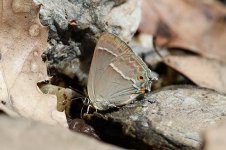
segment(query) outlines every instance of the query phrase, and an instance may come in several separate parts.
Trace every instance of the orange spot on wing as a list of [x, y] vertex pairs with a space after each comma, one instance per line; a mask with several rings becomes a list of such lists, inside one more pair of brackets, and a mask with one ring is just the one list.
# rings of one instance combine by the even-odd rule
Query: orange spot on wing
[[142, 94], [146, 93], [145, 92], [145, 88], [143, 87], [138, 91]]

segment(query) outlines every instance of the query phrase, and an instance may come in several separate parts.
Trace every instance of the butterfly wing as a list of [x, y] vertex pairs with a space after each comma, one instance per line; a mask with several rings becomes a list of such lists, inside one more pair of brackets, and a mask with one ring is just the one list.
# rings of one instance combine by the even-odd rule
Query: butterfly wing
[[[101, 36], [95, 49], [95, 50], [90, 70], [88, 82], [88, 92], [91, 103], [95, 108], [101, 110], [105, 110], [111, 107], [115, 107], [129, 103], [135, 97], [140, 94], [139, 91], [145, 82], [149, 81], [147, 73], [149, 70], [142, 60], [137, 56], [134, 53], [125, 43], [115, 36], [107, 33], [106, 33]], [[143, 78], [142, 82], [138, 80], [139, 75], [142, 75]]]
[[[103, 109], [107, 109], [111, 107], [120, 106], [128, 103], [132, 101], [134, 98], [142, 93], [141, 91], [143, 83], [145, 83], [149, 81], [149, 80], [146, 74], [145, 76], [146, 70], [146, 65], [143, 65], [143, 61], [137, 57], [134, 53], [126, 52], [128, 53], [126, 53], [114, 58], [108, 66], [106, 70], [101, 74], [101, 77], [98, 83], [98, 86], [96, 86], [96, 95], [101, 102], [96, 101], [98, 102], [94, 103], [99, 107], [102, 107]], [[139, 81], [138, 78], [140, 74], [145, 78], [141, 81]]]
[[100, 37], [97, 44], [95, 49], [94, 52], [92, 61], [89, 73], [88, 83], [87, 88], [88, 86], [88, 94], [91, 102], [93, 103], [97, 100], [96, 95], [97, 94], [96, 89], [97, 89], [96, 86], [98, 86], [103, 72], [106, 72], [106, 69], [109, 65], [112, 60], [116, 57], [131, 50], [130, 49], [126, 44], [119, 44], [123, 42], [118, 38], [115, 36], [108, 33], [103, 33]]

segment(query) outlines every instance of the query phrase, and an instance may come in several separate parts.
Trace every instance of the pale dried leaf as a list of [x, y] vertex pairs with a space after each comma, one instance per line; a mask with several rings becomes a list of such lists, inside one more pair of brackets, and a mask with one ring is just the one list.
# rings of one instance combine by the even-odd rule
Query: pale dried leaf
[[195, 56], [167, 56], [163, 59], [165, 63], [173, 68], [186, 76], [195, 83], [200, 86], [209, 88], [214, 89], [218, 91], [226, 93], [226, 64], [218, 61], [216, 60]]
[[48, 33], [47, 29], [42, 26], [38, 18], [39, 7], [34, 4], [32, 0], [4, 0], [0, 2], [0, 16], [0, 47], [1, 57], [0, 80], [0, 89], [1, 101], [4, 102], [6, 107], [21, 116], [51, 124], [58, 124], [67, 127], [65, 113], [61, 113], [56, 110], [56, 97], [52, 95], [45, 95], [40, 92], [37, 87], [37, 82], [46, 79], [47, 77], [45, 64], [41, 61], [41, 55], [47, 46], [47, 39]]
[[225, 122], [221, 124], [208, 129], [204, 134], [204, 149], [202, 150], [225, 150], [226, 148], [226, 122]]

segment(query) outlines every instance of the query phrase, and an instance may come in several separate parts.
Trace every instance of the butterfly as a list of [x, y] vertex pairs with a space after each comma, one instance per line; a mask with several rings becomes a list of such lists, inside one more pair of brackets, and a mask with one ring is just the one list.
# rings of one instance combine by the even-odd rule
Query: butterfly
[[146, 91], [151, 92], [151, 85], [152, 81], [157, 79], [156, 75], [151, 72], [151, 71], [138, 55], [136, 55], [129, 46], [118, 37], [109, 33], [103, 32], [100, 37], [95, 48], [90, 68], [87, 87], [90, 104], [97, 110], [106, 110], [115, 107], [121, 106], [130, 103], [138, 96], [145, 93]]

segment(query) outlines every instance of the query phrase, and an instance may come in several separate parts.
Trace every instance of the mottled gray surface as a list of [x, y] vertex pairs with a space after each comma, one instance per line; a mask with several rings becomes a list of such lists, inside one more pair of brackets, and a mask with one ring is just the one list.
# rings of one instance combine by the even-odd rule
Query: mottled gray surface
[[[214, 125], [226, 117], [226, 96], [211, 90], [193, 87], [191, 86], [176, 86], [170, 88], [161, 90], [153, 93], [147, 96], [146, 100], [138, 101], [133, 104], [129, 104], [118, 110], [104, 115], [96, 114], [91, 122], [100, 126], [105, 125], [101, 127], [96, 126], [105, 134], [110, 134], [104, 136], [116, 136], [121, 137], [122, 135], [116, 134], [122, 128], [121, 134], [122, 133], [124, 137], [127, 137], [127, 142], [131, 140], [131, 147], [134, 147], [138, 149], [148, 149], [151, 147], [155, 149], [198, 149], [202, 141], [200, 135], [205, 128]], [[107, 132], [108, 128], [115, 128], [118, 127], [118, 131], [113, 133]], [[107, 123], [109, 127], [105, 127]]]
[[48, 26], [50, 30], [49, 35], [50, 48], [43, 54], [43, 60], [47, 63], [48, 69], [50, 75], [63, 74], [68, 76], [71, 78], [77, 76], [80, 81], [84, 81], [84, 85], [85, 85], [94, 48], [100, 33], [107, 31], [117, 35], [125, 41], [128, 42], [136, 31], [138, 27], [141, 17], [141, 12], [140, 8], [142, 0], [103, 0], [34, 0], [37, 4], [41, 4], [40, 17], [42, 24]]
[[53, 126], [47, 125], [32, 121], [19, 118], [11, 118], [0, 115], [0, 140], [1, 150], [65, 150], [91, 150], [95, 149], [102, 150], [117, 150], [122, 149], [111, 145], [105, 144], [99, 141], [94, 139], [87, 136], [76, 133], [73, 133], [66, 129]]

